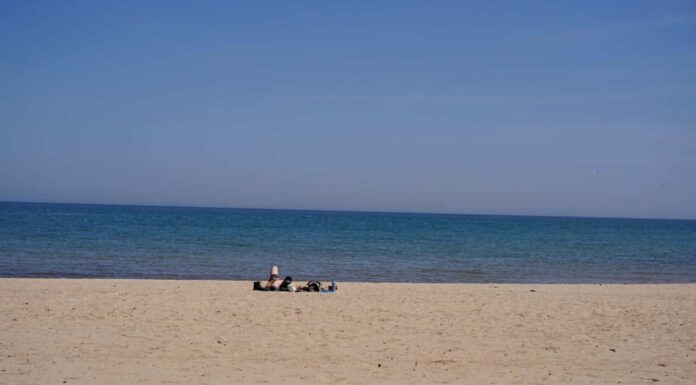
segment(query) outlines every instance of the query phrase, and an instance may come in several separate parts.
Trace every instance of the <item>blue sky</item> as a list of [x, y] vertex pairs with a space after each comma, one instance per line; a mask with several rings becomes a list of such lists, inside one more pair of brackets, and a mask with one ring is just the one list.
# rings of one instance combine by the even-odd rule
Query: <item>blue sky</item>
[[554, 215], [696, 218], [696, 4], [692, 1], [634, 1], [326, 2], [227, 2], [47, 2], [3, 1], [0, 5], [0, 200], [280, 208]]

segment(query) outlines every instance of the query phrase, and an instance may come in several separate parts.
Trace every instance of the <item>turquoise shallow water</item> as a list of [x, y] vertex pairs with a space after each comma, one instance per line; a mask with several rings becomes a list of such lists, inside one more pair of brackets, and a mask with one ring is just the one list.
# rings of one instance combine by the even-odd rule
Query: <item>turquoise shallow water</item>
[[280, 265], [282, 273], [304, 278], [333, 278], [348, 281], [436, 282], [525, 282], [570, 283], [614, 282], [637, 283], [660, 282], [696, 282], [696, 221], [666, 220], [415, 214], [272, 210], [9, 203], [0, 203], [0, 277], [116, 277], [125, 278], [264, 279], [272, 262]]

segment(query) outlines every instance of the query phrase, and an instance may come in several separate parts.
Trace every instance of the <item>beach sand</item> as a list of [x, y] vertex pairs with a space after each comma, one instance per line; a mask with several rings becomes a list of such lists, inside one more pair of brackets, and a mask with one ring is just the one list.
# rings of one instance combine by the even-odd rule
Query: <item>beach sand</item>
[[641, 384], [645, 383], [696, 384], [696, 284], [664, 285], [561, 285], [340, 283], [336, 294], [251, 292], [252, 282], [215, 281], [50, 279], [0, 279], [0, 384], [320, 384]]

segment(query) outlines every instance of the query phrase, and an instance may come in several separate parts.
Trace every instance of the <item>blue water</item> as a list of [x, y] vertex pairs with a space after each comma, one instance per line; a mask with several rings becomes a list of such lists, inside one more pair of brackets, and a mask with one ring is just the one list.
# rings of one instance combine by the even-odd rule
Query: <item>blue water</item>
[[280, 265], [282, 275], [289, 274], [299, 278], [335, 279], [346, 281], [442, 282], [525, 282], [570, 283], [616, 282], [635, 283], [660, 282], [696, 282], [696, 221], [419, 214], [159, 207], [14, 203], [0, 203], [0, 277], [116, 277], [123, 278], [264, 279], [272, 263]]

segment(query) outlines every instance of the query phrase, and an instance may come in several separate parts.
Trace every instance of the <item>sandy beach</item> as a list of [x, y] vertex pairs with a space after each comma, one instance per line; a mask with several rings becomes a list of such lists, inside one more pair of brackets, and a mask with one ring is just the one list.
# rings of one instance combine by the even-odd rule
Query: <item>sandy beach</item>
[[272, 383], [296, 384], [319, 383], [369, 384], [374, 383], [510, 384], [637, 384], [644, 383], [693, 384], [696, 377], [696, 284], [666, 285], [553, 285], [340, 283], [338, 294], [252, 292], [251, 282], [209, 281], [25, 279], [0, 279], [0, 384], [241, 384]]

